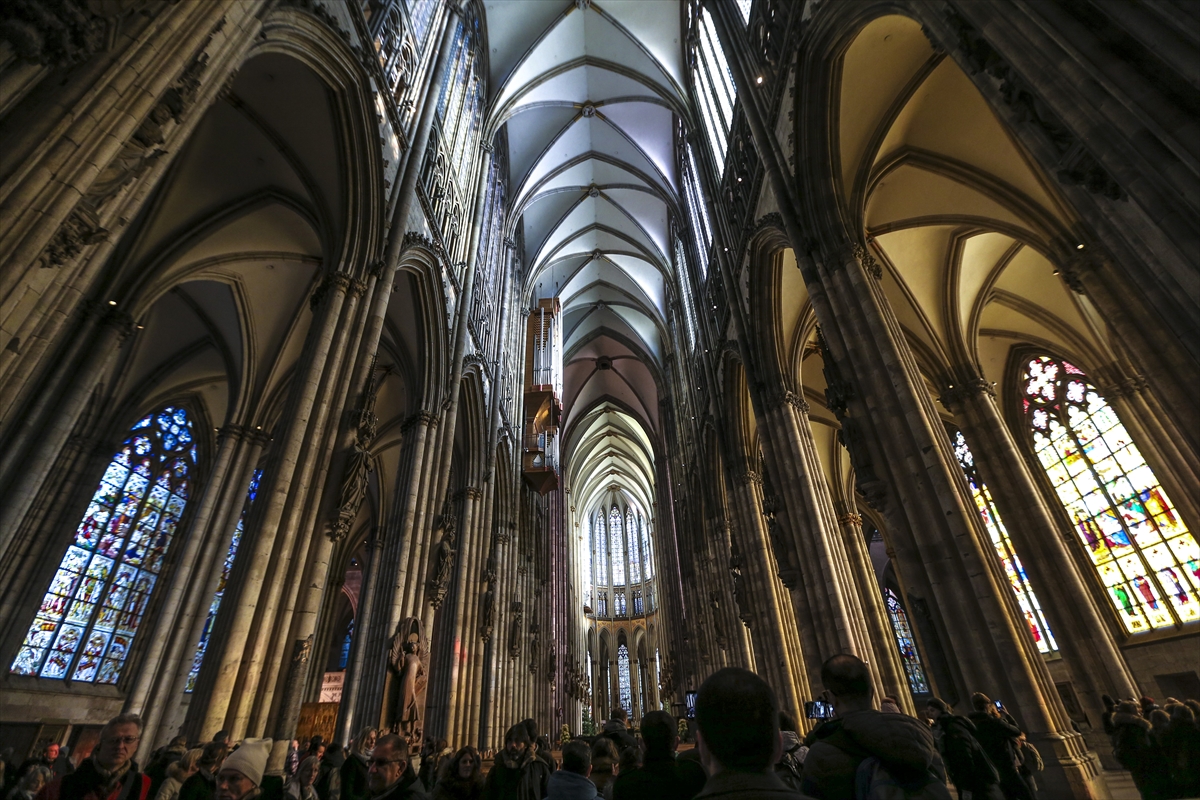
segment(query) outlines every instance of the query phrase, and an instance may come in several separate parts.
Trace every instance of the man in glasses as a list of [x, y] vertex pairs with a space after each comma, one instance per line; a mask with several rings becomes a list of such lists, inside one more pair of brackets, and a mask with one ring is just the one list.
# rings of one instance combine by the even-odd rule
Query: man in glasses
[[368, 762], [368, 786], [372, 800], [382, 799], [391, 800], [408, 800], [427, 797], [415, 771], [411, 767], [407, 743], [398, 735], [390, 734], [380, 737], [377, 741]]
[[91, 756], [73, 773], [56, 779], [44, 787], [38, 794], [38, 800], [138, 800], [148, 800], [151, 780], [139, 771], [133, 757], [138, 748], [142, 727], [141, 719], [135, 714], [122, 714], [109, 721], [101, 731], [99, 742]]

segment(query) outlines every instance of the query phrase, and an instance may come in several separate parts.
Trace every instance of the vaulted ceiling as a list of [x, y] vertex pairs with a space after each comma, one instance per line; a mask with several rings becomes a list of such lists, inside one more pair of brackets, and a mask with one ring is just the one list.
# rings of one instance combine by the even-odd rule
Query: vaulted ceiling
[[569, 484], [578, 493], [595, 494], [615, 481], [642, 503], [653, 502], [653, 432], [658, 429], [661, 365], [666, 349], [666, 313], [670, 276], [670, 219], [677, 204], [678, 186], [673, 147], [679, 118], [686, 116], [683, 46], [683, 6], [676, 0], [592, 0], [499, 0], [485, 3], [490, 70], [489, 131], [506, 127], [510, 160], [510, 196], [514, 199], [509, 232], [523, 232], [527, 268], [525, 286], [527, 300], [558, 297], [564, 313], [564, 442]]

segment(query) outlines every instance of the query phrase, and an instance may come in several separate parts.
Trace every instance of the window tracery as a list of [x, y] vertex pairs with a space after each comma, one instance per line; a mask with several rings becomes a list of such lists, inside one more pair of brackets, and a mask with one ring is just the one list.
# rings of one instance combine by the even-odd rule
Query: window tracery
[[712, 243], [713, 234], [706, 207], [703, 200], [704, 194], [702, 190], [693, 150], [690, 144], [685, 144], [685, 157], [683, 167], [683, 177], [685, 188], [685, 194], [694, 238], [699, 256], [700, 279], [702, 283], [707, 276], [708, 256]]
[[626, 583], [625, 558], [621, 526], [622, 520], [620, 510], [614, 505], [610, 511], [608, 520], [610, 548], [612, 563], [612, 586], [622, 586]]
[[1200, 620], [1200, 547], [1116, 413], [1078, 367], [1061, 359], [1040, 355], [1028, 361], [1021, 377], [1022, 405], [1036, 455], [1068, 515], [1112, 603], [1128, 632], [1134, 633]]
[[619, 700], [621, 707], [625, 709], [628, 714], [632, 715], [631, 694], [630, 663], [628, 648], [624, 643], [618, 646], [618, 666]]
[[636, 584], [642, 582], [641, 569], [641, 561], [639, 553], [639, 544], [634, 519], [634, 512], [631, 507], [626, 513], [626, 534], [629, 570], [629, 584]]
[[641, 514], [637, 514], [638, 526], [640, 532], [644, 557], [644, 565], [643, 570], [645, 574], [645, 580], [653, 580], [654, 574], [653, 557], [649, 532], [649, 528]]
[[681, 238], [676, 237], [674, 250], [678, 283], [688, 347], [689, 351], [695, 350], [697, 340], [696, 331], [696, 315], [689, 276], [687, 272], [686, 249]]
[[595, 560], [596, 584], [608, 584], [608, 567], [607, 539], [603, 516], [597, 514], [593, 519], [592, 534], [595, 545]]
[[16, 674], [115, 685], [133, 643], [174, 535], [187, 505], [196, 458], [191, 421], [184, 407], [168, 406], [139, 420], [108, 466], [53, 578], [10, 670]]
[[252, 476], [246, 499], [223, 563], [220, 576], [196, 650], [193, 657], [193, 662], [185, 684], [185, 693], [193, 692], [213, 628], [243, 535], [247, 516], [256, 497], [262, 473], [262, 469], [256, 469]]
[[917, 650], [907, 615], [896, 594], [889, 588], [884, 587], [884, 592], [886, 607], [912, 694], [928, 694], [930, 690]]
[[712, 18], [704, 7], [700, 7], [694, 23], [694, 37], [692, 77], [703, 124], [718, 167], [718, 172], [722, 173], [737, 94], [727, 60], [719, 41]]
[[978, 474], [972, 454], [961, 431], [952, 431], [951, 438], [956, 457], [965, 475], [974, 500], [1000, 560], [1039, 652], [1044, 653], [1056, 652], [1058, 648], [1041, 607], [988, 489]]

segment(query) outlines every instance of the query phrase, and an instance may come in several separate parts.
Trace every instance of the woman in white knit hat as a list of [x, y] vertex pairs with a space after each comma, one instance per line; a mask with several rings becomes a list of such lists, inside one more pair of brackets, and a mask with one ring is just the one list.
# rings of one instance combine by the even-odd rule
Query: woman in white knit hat
[[225, 759], [217, 776], [217, 800], [250, 800], [258, 796], [271, 748], [272, 739], [245, 739], [240, 746]]

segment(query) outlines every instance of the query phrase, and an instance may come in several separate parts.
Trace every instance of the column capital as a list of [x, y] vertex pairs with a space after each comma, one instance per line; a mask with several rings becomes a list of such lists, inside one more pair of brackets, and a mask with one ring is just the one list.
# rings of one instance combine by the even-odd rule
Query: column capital
[[839, 525], [855, 527], [861, 527], [862, 523], [862, 516], [856, 512], [849, 512], [837, 516], [836, 520]]
[[940, 402], [949, 409], [954, 410], [961, 407], [969, 397], [986, 395], [995, 398], [996, 394], [993, 383], [987, 380], [973, 364], [959, 364], [951, 369], [951, 376], [946, 382], [939, 396]]

